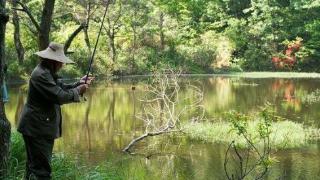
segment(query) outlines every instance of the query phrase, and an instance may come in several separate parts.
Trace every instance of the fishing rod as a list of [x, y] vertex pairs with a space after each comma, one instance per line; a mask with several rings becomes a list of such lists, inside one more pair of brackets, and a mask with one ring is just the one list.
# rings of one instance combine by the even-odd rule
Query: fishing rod
[[96, 41], [94, 49], [90, 58], [90, 63], [86, 74], [85, 83], [86, 85], [88, 78], [89, 74], [91, 70], [94, 59], [94, 58], [96, 51], [99, 40], [103, 26], [104, 22], [107, 12], [109, 4], [109, 0], [107, 1], [106, 2], [106, 6], [105, 10], [101, 24], [98, 35]]

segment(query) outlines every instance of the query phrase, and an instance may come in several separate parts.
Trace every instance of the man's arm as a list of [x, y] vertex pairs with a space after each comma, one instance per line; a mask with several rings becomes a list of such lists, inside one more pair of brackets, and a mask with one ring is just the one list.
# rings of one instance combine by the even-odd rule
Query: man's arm
[[[78, 82], [72, 83], [65, 83], [60, 79], [59, 78], [57, 83], [61, 88], [66, 90], [69, 89], [75, 88], [83, 84], [85, 84], [86, 79], [86, 75], [82, 77]], [[91, 76], [88, 76], [86, 84], [89, 84], [90, 86], [91, 83], [95, 78]]]
[[31, 82], [33, 86], [37, 89], [40, 94], [44, 96], [47, 100], [52, 102], [56, 104], [61, 104], [59, 105], [75, 102], [79, 102], [80, 100], [80, 94], [85, 92], [80, 92], [81, 88], [77, 87], [69, 89], [64, 89], [57, 84], [49, 73], [44, 73], [35, 78], [31, 78]]
[[60, 79], [58, 79], [57, 84], [59, 86], [63, 89], [66, 90], [78, 87], [79, 85], [84, 84], [79, 81], [74, 83], [65, 83]]

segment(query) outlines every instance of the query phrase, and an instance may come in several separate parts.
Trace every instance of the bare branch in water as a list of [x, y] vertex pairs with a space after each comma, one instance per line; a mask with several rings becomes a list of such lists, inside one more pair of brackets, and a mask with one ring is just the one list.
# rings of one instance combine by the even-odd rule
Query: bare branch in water
[[200, 115], [190, 118], [189, 121], [201, 120], [204, 116], [204, 110], [202, 105], [203, 97], [203, 91], [199, 88], [193, 85], [188, 84], [186, 87], [189, 91], [192, 91], [193, 97], [181, 98], [179, 95], [181, 88], [179, 83], [179, 79], [181, 72], [176, 73], [171, 70], [166, 70], [164, 71], [155, 73], [153, 77], [153, 82], [146, 87], [146, 94], [144, 98], [139, 100], [142, 104], [142, 112], [136, 117], [144, 122], [145, 131], [144, 134], [132, 140], [123, 150], [125, 152], [131, 153], [130, 149], [136, 144], [144, 139], [148, 137], [171, 133], [176, 132], [182, 132], [183, 127], [181, 125], [182, 116], [187, 114], [194, 110], [199, 109], [203, 111]]

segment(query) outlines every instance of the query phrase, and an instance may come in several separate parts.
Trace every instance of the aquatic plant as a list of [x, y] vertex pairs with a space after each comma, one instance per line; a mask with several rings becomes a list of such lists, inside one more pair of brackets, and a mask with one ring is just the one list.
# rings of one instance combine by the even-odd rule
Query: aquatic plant
[[304, 96], [302, 96], [301, 101], [305, 103], [311, 104], [315, 103], [320, 102], [320, 89], [316, 89], [316, 90], [311, 92], [311, 93]]
[[[231, 123], [232, 130], [235, 131], [240, 138], [244, 139], [246, 145], [243, 151], [241, 146], [234, 143], [239, 140], [237, 139], [232, 140], [227, 149], [225, 156], [224, 169], [226, 176], [229, 180], [233, 180], [235, 179], [242, 180], [249, 176], [249, 175], [254, 173], [255, 179], [262, 179], [268, 171], [271, 164], [271, 155], [272, 147], [270, 142], [271, 126], [272, 122], [279, 119], [271, 110], [269, 105], [263, 108], [259, 115], [260, 119], [257, 125], [256, 132], [259, 133], [255, 136], [247, 131], [248, 126], [248, 122], [252, 117], [236, 112], [231, 112], [228, 114], [228, 118]], [[229, 156], [233, 156], [235, 154], [237, 159], [233, 158], [236, 164], [239, 164], [238, 168], [230, 170], [229, 163]], [[233, 149], [233, 153], [231, 152]]]
[[[305, 146], [310, 141], [320, 140], [320, 129], [313, 127], [307, 127], [300, 123], [293, 122], [289, 120], [280, 120], [282, 121], [272, 122], [271, 125], [271, 132], [270, 137], [273, 148], [281, 149], [294, 148]], [[215, 143], [228, 143], [235, 139], [237, 139], [236, 143], [242, 146], [245, 146], [245, 142], [236, 132], [232, 130], [231, 122], [223, 121], [217, 122], [196, 122], [188, 123], [184, 125], [184, 131], [186, 135], [192, 139], [199, 140], [206, 142]], [[257, 128], [259, 127], [259, 119], [253, 119], [249, 121], [248, 120], [246, 130], [253, 136], [257, 136], [258, 134]]]

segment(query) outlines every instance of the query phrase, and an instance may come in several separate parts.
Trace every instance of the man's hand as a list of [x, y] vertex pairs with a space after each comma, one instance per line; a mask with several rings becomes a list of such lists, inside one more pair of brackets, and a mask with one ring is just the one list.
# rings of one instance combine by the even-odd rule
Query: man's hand
[[[89, 86], [91, 83], [91, 81], [93, 81], [95, 77], [91, 76], [88, 76], [86, 84], [87, 83]], [[86, 75], [84, 76], [80, 79], [80, 83], [83, 84], [84, 84], [87, 76]]]
[[79, 92], [80, 95], [82, 95], [86, 92], [89, 87], [88, 84], [82, 84], [77, 87], [77, 88]]

